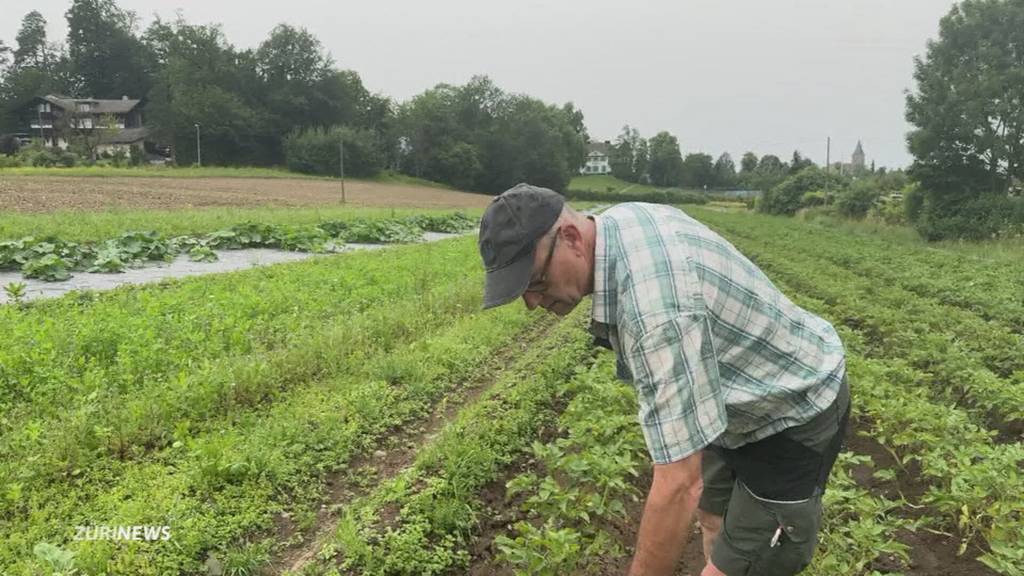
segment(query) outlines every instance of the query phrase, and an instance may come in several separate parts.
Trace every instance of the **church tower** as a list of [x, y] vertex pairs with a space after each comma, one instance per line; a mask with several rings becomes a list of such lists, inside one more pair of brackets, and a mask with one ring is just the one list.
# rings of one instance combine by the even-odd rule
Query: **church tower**
[[865, 155], [862, 146], [861, 141], [858, 140], [856, 148], [852, 155], [852, 168], [854, 172], [862, 172], [866, 168], [865, 161]]

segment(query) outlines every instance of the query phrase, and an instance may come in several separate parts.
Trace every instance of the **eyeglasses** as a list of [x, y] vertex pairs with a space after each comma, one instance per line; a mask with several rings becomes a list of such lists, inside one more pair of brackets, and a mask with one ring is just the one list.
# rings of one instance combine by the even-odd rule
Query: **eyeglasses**
[[548, 270], [559, 235], [560, 227], [555, 230], [553, 238], [543, 266], [541, 270], [540, 278], [536, 280], [531, 280], [525, 292], [539, 293], [544, 291], [548, 288], [547, 283], [547, 278]]

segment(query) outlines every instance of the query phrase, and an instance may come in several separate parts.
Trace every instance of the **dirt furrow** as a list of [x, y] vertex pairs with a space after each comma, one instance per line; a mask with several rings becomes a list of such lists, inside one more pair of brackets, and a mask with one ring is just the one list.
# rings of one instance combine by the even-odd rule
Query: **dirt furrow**
[[465, 384], [449, 393], [419, 425], [411, 425], [395, 432], [376, 451], [356, 457], [344, 470], [329, 474], [325, 480], [326, 490], [311, 534], [303, 535], [290, 517], [282, 516], [277, 519], [278, 541], [298, 540], [279, 553], [263, 573], [268, 574], [295, 573], [311, 561], [333, 531], [347, 504], [357, 498], [367, 495], [376, 485], [399, 474], [402, 470], [413, 464], [420, 447], [431, 440], [460, 409], [472, 403], [489, 389], [505, 366], [550, 331], [557, 321], [553, 316], [545, 315], [540, 317], [515, 340], [515, 344], [497, 354]]

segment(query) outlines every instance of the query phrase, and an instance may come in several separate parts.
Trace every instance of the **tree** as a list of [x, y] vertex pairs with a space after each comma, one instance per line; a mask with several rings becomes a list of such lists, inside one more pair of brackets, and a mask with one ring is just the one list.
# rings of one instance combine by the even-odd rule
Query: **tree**
[[748, 151], [741, 157], [741, 166], [740, 175], [748, 175], [753, 173], [757, 168], [759, 161], [758, 157], [752, 152]]
[[777, 156], [768, 154], [762, 157], [759, 162], [756, 170], [763, 174], [776, 174], [783, 173], [787, 171], [786, 167]]
[[145, 39], [160, 66], [147, 106], [147, 117], [157, 139], [172, 144], [177, 163], [188, 164], [196, 160], [195, 123], [201, 124], [204, 164], [251, 164], [270, 163], [275, 159], [264, 147], [260, 131], [266, 127], [264, 110], [254, 101], [252, 92], [260, 90], [259, 79], [246, 71], [247, 56], [237, 52], [229, 45], [218, 26], [190, 25], [180, 19], [174, 23], [166, 23], [158, 19], [146, 30]]
[[796, 173], [807, 167], [814, 165], [813, 161], [802, 156], [798, 150], [794, 150], [790, 164], [788, 173], [791, 175]]
[[318, 128], [308, 129], [296, 129], [285, 138], [283, 147], [285, 151], [287, 165], [290, 170], [307, 173], [336, 176], [340, 173], [341, 147], [343, 142], [345, 171], [346, 175], [358, 177], [369, 177], [378, 173], [382, 167], [383, 161], [375, 134], [369, 130], [344, 127], [335, 127], [328, 130]]
[[714, 186], [715, 182], [715, 174], [714, 161], [710, 155], [702, 153], [692, 153], [687, 155], [683, 161], [680, 183], [683, 186], [701, 189]]
[[723, 152], [718, 158], [714, 165], [714, 186], [718, 188], [728, 188], [733, 187], [736, 183], [737, 176], [736, 171], [735, 164], [728, 152]]
[[139, 97], [147, 93], [152, 84], [150, 71], [153, 55], [147, 52], [146, 47], [134, 34], [135, 20], [134, 13], [120, 9], [112, 0], [73, 0], [72, 5], [66, 13], [68, 25], [68, 50], [73, 71], [80, 85], [81, 95], [99, 98], [119, 98], [124, 95]]
[[[922, 217], [917, 219], [918, 230], [931, 239], [949, 236], [986, 236], [995, 227], [989, 224], [1011, 211], [1005, 204], [1007, 192], [1013, 181], [1024, 179], [1024, 64], [1019, 48], [1024, 44], [1024, 4], [1018, 0], [967, 0], [955, 6], [940, 22], [938, 39], [929, 42], [925, 58], [915, 58], [916, 90], [906, 97], [906, 120], [915, 127], [906, 140], [914, 160], [910, 173], [921, 185], [923, 192]], [[962, 222], [964, 226], [946, 226], [944, 220]]]
[[287, 24], [279, 24], [273, 28], [267, 40], [260, 44], [255, 55], [258, 74], [272, 87], [293, 84], [310, 87], [324, 78], [330, 73], [334, 63], [330, 56], [325, 53], [319, 40], [305, 29], [291, 26]]
[[1, 83], [6, 75], [7, 70], [11, 63], [11, 58], [12, 50], [0, 39], [0, 81]]
[[649, 173], [652, 184], [659, 186], [675, 186], [679, 185], [683, 167], [681, 155], [677, 138], [666, 131], [661, 131], [649, 140]]
[[451, 184], [461, 188], [491, 192], [500, 192], [520, 182], [528, 182], [558, 190], [563, 189], [584, 161], [587, 137], [581, 112], [570, 103], [561, 106], [549, 105], [529, 96], [505, 94], [486, 77], [479, 76], [463, 86], [440, 84], [418, 95], [399, 107], [393, 141], [404, 143], [399, 159], [403, 169], [411, 174]]
[[18, 46], [14, 53], [14, 67], [30, 66], [42, 69], [49, 69], [46, 28], [47, 20], [37, 11], [33, 10], [25, 15], [22, 21], [21, 27], [15, 38]]
[[634, 153], [633, 144], [630, 138], [631, 134], [631, 130], [629, 126], [625, 125], [622, 132], [617, 138], [615, 144], [612, 145], [609, 155], [609, 162], [613, 176], [620, 179], [628, 181], [632, 179], [633, 173], [633, 163]]
[[[42, 94], [57, 92], [66, 92], [74, 86], [68, 80], [66, 57], [54, 46], [47, 43], [45, 28], [46, 22], [39, 13], [33, 11], [26, 15], [17, 36], [19, 44], [16, 49], [7, 51], [13, 58], [11, 65], [4, 71], [0, 88], [0, 132], [14, 131], [23, 127], [24, 123], [20, 115], [33, 99]], [[5, 54], [0, 53], [0, 61]]]
[[625, 125], [622, 132], [611, 149], [610, 160], [613, 176], [631, 182], [640, 182], [647, 170], [647, 143], [639, 134], [638, 130]]

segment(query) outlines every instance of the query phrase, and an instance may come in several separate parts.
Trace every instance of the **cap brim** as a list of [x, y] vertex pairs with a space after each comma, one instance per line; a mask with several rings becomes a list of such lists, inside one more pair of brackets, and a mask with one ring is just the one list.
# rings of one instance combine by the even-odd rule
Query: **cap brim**
[[502, 268], [487, 272], [485, 276], [485, 284], [483, 308], [486, 309], [506, 304], [519, 297], [523, 294], [528, 286], [533, 265], [533, 252], [529, 251], [527, 255]]

